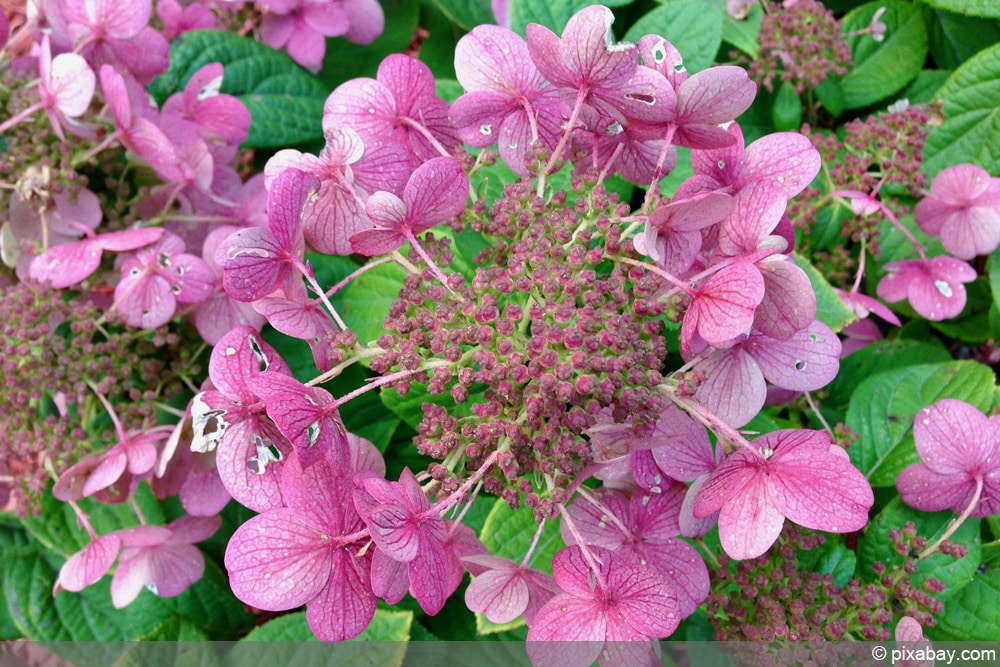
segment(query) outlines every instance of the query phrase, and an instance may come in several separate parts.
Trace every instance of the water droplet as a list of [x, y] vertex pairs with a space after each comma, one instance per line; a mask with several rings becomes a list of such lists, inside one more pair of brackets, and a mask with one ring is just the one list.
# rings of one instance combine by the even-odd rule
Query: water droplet
[[801, 360], [796, 360], [794, 366], [794, 367], [797, 371], [801, 371], [805, 370], [807, 364], [805, 361]]
[[235, 348], [231, 347], [227, 347], [225, 351], [225, 355], [228, 356], [232, 356], [236, 354], [237, 352]]
[[271, 578], [271, 573], [265, 573], [263, 577], [266, 581], [267, 580]]
[[946, 281], [940, 280], [935, 280], [934, 284], [936, 289], [946, 298], [950, 298], [954, 295], [951, 287]]
[[373, 115], [375, 113], [375, 109], [373, 107], [369, 107], [368, 109], [368, 113]]
[[783, 184], [785, 180], [786, 179], [782, 176], [778, 176], [777, 178], [777, 182], [780, 184]]
[[488, 136], [492, 134], [492, 126], [489, 124], [483, 124], [480, 128], [480, 133], [485, 136]]
[[182, 291], [180, 286], [176, 285], [172, 285], [174, 286], [171, 286], [171, 293], [175, 295], [179, 295]]
[[156, 584], [154, 583], [150, 583], [146, 585], [147, 590], [148, 590], [155, 595], [158, 595], [158, 589]]
[[717, 164], [718, 168], [721, 169], [725, 169], [727, 163], [723, 160], [719, 160]]

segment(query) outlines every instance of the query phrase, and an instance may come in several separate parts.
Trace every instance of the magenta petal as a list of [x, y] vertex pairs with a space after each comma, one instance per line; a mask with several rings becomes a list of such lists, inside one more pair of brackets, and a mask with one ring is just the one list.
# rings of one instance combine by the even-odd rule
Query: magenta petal
[[389, 604], [396, 604], [404, 598], [409, 589], [409, 572], [408, 563], [392, 559], [380, 550], [376, 550], [373, 557], [371, 569], [371, 584], [375, 595], [382, 598]]
[[357, 636], [369, 626], [376, 611], [377, 599], [371, 588], [368, 561], [363, 558], [356, 558], [348, 550], [339, 549], [333, 554], [329, 579], [319, 596], [307, 603], [307, 621], [310, 628], [320, 641], [344, 641]]
[[693, 513], [696, 518], [702, 518], [717, 511], [743, 493], [745, 487], [752, 483], [756, 475], [756, 468], [763, 463], [762, 459], [740, 448], [724, 460], [709, 477], [702, 487], [695, 500]]
[[230, 540], [225, 554], [225, 565], [230, 577], [230, 584], [235, 595], [246, 603], [262, 609], [277, 611], [296, 608], [316, 598], [328, 583], [331, 572], [333, 554], [323, 527], [313, 524], [308, 516], [288, 507], [267, 512], [254, 517], [239, 527]]
[[694, 538], [704, 536], [716, 525], [718, 518], [718, 512], [699, 518], [695, 517], [694, 512], [695, 499], [703, 486], [709, 478], [709, 474], [704, 474], [693, 481], [689, 487], [682, 504], [678, 522], [683, 537]]
[[408, 564], [411, 595], [417, 600], [426, 614], [434, 615], [440, 612], [448, 598], [454, 591], [460, 581], [447, 576], [457, 563], [457, 558], [443, 546], [443, 529], [438, 539], [426, 539], [421, 542], [419, 554]]
[[368, 256], [376, 256], [386, 254], [398, 249], [405, 243], [406, 239], [404, 235], [394, 230], [382, 229], [372, 229], [357, 233], [350, 237], [351, 248], [354, 252]]
[[313, 192], [319, 188], [319, 180], [312, 174], [295, 169], [286, 169], [273, 179], [268, 187], [268, 225], [279, 247], [285, 250], [293, 250], [300, 242], [300, 231], [303, 205]]
[[668, 475], [679, 481], [689, 482], [714, 469], [715, 463], [712, 449], [705, 427], [674, 405], [670, 405], [663, 411], [654, 431], [665, 440], [664, 444], [654, 447], [651, 452], [656, 464]]
[[561, 593], [548, 601], [535, 615], [527, 637], [527, 653], [533, 665], [568, 667], [588, 667], [596, 661], [603, 649], [608, 626], [604, 618], [596, 615], [591, 601]]
[[740, 344], [725, 350], [712, 351], [695, 367], [706, 374], [706, 380], [698, 386], [695, 396], [699, 403], [732, 426], [738, 427], [746, 424], [760, 411], [764, 404], [766, 396], [766, 382], [759, 366]]
[[366, 202], [365, 209], [368, 216], [372, 223], [380, 227], [398, 232], [402, 232], [412, 217], [412, 213], [406, 203], [399, 197], [389, 192], [380, 191], [371, 195]]
[[69, 558], [64, 564], [60, 570], [56, 587], [73, 592], [77, 592], [91, 585], [100, 579], [106, 574], [117, 557], [121, 546], [120, 538], [114, 533], [97, 537], [81, 550]]
[[55, 107], [64, 115], [70, 117], [80, 116], [88, 109], [95, 89], [96, 77], [93, 71], [82, 57], [73, 53], [62, 53], [53, 58], [51, 65], [51, 79], [47, 82], [43, 80], [41, 85], [47, 88], [47, 93], [55, 97]]
[[676, 595], [664, 578], [654, 571], [636, 564], [632, 565], [616, 565], [608, 574], [608, 586], [615, 595], [614, 608], [617, 613], [608, 613], [608, 641], [630, 641], [655, 637], [666, 637], [673, 633], [681, 619]]
[[229, 492], [237, 502], [255, 511], [261, 512], [283, 506], [280, 488], [280, 471], [283, 466], [283, 461], [273, 461], [263, 466], [257, 459], [260, 455], [259, 447], [268, 452], [272, 446], [285, 456], [292, 448], [270, 421], [254, 416], [230, 424], [216, 450], [216, 460], [221, 480]]
[[83, 487], [84, 496], [90, 496], [98, 491], [112, 486], [124, 474], [127, 463], [127, 455], [124, 447], [116, 446], [101, 457], [101, 461], [88, 478]]
[[218, 246], [215, 260], [224, 271], [223, 281], [227, 294], [238, 300], [248, 302], [264, 297], [278, 287], [282, 276], [282, 268], [281, 259], [285, 250], [275, 239], [269, 230], [255, 227], [242, 229], [230, 236]]
[[209, 362], [209, 374], [214, 385], [229, 398], [248, 404], [256, 403], [257, 397], [249, 387], [250, 379], [268, 370], [287, 375], [292, 374], [286, 363], [270, 345], [264, 341], [257, 330], [246, 325], [232, 330], [222, 337], [213, 350]]
[[[444, 222], [462, 213], [469, 195], [469, 180], [459, 163], [454, 158], [443, 157], [430, 160], [419, 166], [411, 176], [404, 189], [403, 198], [407, 206], [410, 226], [415, 235], [440, 222]], [[369, 215], [376, 224], [381, 224], [369, 211]]]
[[723, 253], [730, 255], [748, 254], [756, 251], [765, 237], [773, 232], [785, 210], [788, 198], [781, 186], [768, 181], [760, 180], [752, 183], [738, 192], [735, 197], [735, 206], [732, 212], [720, 225], [719, 246]]

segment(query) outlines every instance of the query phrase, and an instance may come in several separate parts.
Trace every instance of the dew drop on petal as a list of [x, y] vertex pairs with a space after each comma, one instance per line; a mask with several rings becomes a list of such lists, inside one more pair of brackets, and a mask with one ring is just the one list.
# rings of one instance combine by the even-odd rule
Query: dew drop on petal
[[156, 584], [154, 583], [150, 583], [146, 585], [147, 590], [149, 590], [152, 594], [157, 595], [158, 595], [158, 589]]
[[940, 280], [935, 280], [934, 284], [936, 289], [946, 298], [950, 298], [954, 295], [951, 287], [946, 281]]
[[794, 366], [795, 370], [800, 371], [806, 370], [805, 369], [807, 364], [805, 361], [801, 360], [796, 360], [794, 364]]
[[777, 178], [777, 182], [780, 184], [783, 184], [785, 180], [786, 179], [782, 176], [778, 176]]
[[719, 160], [717, 164], [718, 168], [721, 169], [725, 169], [727, 163], [723, 160]]
[[488, 136], [492, 134], [492, 126], [489, 124], [483, 124], [480, 128], [480, 133], [485, 136]]

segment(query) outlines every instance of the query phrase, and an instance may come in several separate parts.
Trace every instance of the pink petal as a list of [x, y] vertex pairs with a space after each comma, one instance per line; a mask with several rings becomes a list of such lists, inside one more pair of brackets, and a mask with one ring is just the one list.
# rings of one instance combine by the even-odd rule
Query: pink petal
[[760, 367], [744, 349], [742, 345], [737, 345], [725, 350], [716, 350], [709, 353], [697, 364], [697, 368], [706, 374], [706, 379], [696, 388], [695, 397], [699, 403], [730, 425], [737, 427], [745, 425], [760, 411], [764, 404], [766, 395], [766, 383]]
[[[808, 327], [815, 319], [817, 310], [816, 295], [805, 272], [788, 257], [772, 256], [756, 264], [764, 279], [765, 295], [755, 312], [754, 327], [762, 333], [777, 339], [787, 340], [795, 333]], [[892, 314], [884, 306], [878, 304], [883, 311]]]
[[904, 503], [920, 511], [933, 512], [960, 507], [963, 500], [975, 490], [975, 482], [963, 473], [953, 473], [943, 474], [930, 469], [923, 461], [909, 466], [900, 472], [896, 480], [896, 486]]
[[841, 343], [836, 334], [823, 323], [815, 320], [808, 328], [793, 335], [786, 341], [777, 340], [754, 333], [746, 342], [745, 349], [756, 361], [767, 380], [782, 388], [803, 391], [815, 391], [833, 380], [839, 370]]
[[225, 556], [225, 565], [230, 577], [230, 584], [235, 595], [246, 603], [262, 609], [277, 611], [296, 608], [316, 598], [327, 585], [330, 578], [334, 552], [327, 543], [328, 539], [322, 527], [312, 524], [307, 516], [290, 508], [281, 508], [258, 515], [240, 526], [229, 541]]
[[306, 618], [310, 628], [319, 640], [330, 642], [347, 640], [357, 636], [369, 626], [375, 614], [377, 599], [371, 588], [368, 561], [363, 558], [357, 558], [346, 549], [336, 549], [331, 560], [331, 570], [328, 581], [319, 596], [308, 602]]
[[849, 532], [863, 528], [868, 522], [868, 511], [874, 503], [874, 496], [868, 481], [849, 461], [839, 456], [809, 452], [801, 452], [790, 456], [775, 454], [769, 467], [771, 472], [766, 481], [771, 496], [782, 514], [803, 527], [832, 532]]
[[818, 173], [821, 165], [820, 153], [814, 148], [808, 138], [798, 133], [782, 132], [769, 134], [754, 142], [746, 148], [742, 172], [734, 187], [738, 189], [755, 180], [768, 180], [776, 182], [784, 188], [790, 198], [804, 190]]
[[520, 571], [516, 568], [509, 570], [490, 570], [475, 577], [466, 590], [465, 597], [466, 604], [470, 610], [483, 613], [492, 623], [507, 623], [521, 616], [528, 604], [529, 596], [528, 587]]
[[371, 571], [371, 581], [373, 592], [389, 604], [396, 604], [404, 598], [410, 588], [408, 563], [392, 559], [381, 550], [376, 550], [373, 557]]
[[98, 581], [108, 572], [118, 555], [121, 545], [120, 537], [113, 533], [97, 537], [81, 550], [69, 558], [64, 564], [60, 570], [56, 588], [77, 592]]
[[51, 248], [33, 259], [28, 272], [32, 279], [41, 283], [51, 282], [53, 288], [58, 289], [66, 288], [87, 278], [99, 268], [102, 250], [99, 242], [94, 239], [87, 239]]
[[221, 480], [236, 501], [254, 511], [261, 512], [282, 506], [280, 486], [280, 472], [283, 465], [282, 461], [271, 462], [260, 470], [259, 464], [251, 470], [251, 459], [258, 456], [257, 445], [267, 448], [274, 447], [286, 457], [292, 448], [270, 421], [255, 416], [230, 424], [216, 450], [217, 464]]
[[[738, 262], [723, 269], [711, 276], [698, 290], [684, 318], [684, 327], [694, 328], [688, 322], [697, 323], [697, 331], [708, 344], [724, 342], [746, 331], [753, 322], [754, 310], [764, 296], [764, 283], [760, 271], [748, 262]], [[691, 340], [690, 331], [687, 340]]]
[[677, 103], [677, 119], [679, 123], [701, 123], [713, 125], [731, 121], [748, 109], [756, 95], [757, 86], [749, 77], [745, 69], [734, 66], [715, 66], [692, 75], [678, 88]]
[[124, 474], [127, 463], [127, 456], [124, 448], [119, 446], [114, 448], [101, 457], [101, 461], [88, 478], [83, 487], [84, 496], [90, 496], [98, 491], [112, 486]]
[[[747, 484], [725, 504], [721, 508], [718, 521], [720, 541], [725, 552], [732, 558], [741, 560], [755, 558], [768, 550], [780, 534], [785, 518], [769, 494], [765, 476], [761, 474], [754, 474]], [[695, 516], [699, 515], [698, 502], [706, 492], [717, 485], [718, 480], [710, 479], [699, 495], [695, 507]]]
[[397, 196], [389, 192], [376, 192], [369, 197], [366, 203], [365, 210], [372, 223], [380, 227], [400, 232], [406, 227], [412, 216], [408, 205]]
[[176, 300], [168, 283], [158, 275], [140, 273], [134, 276], [128, 275], [122, 277], [115, 290], [115, 300], [126, 324], [139, 328], [155, 329], [169, 321], [174, 315], [176, 308]]
[[767, 181], [761, 180], [747, 185], [736, 194], [734, 208], [728, 217], [721, 223], [719, 237], [719, 246], [722, 252], [728, 255], [750, 254], [756, 251], [765, 237], [773, 232], [785, 211], [787, 200], [785, 192], [780, 185]]
[[941, 474], [956, 474], [975, 473], [996, 454], [996, 447], [990, 422], [982, 412], [965, 402], [953, 399], [943, 399], [919, 412], [914, 421], [913, 433], [918, 453], [930, 469]]
[[382, 7], [376, 0], [342, 0], [342, 6], [348, 18], [350, 26], [344, 37], [349, 41], [359, 44], [368, 44], [375, 40], [383, 32], [385, 19]]
[[680, 481], [689, 482], [714, 469], [715, 463], [712, 448], [705, 428], [684, 412], [674, 405], [669, 405], [663, 412], [655, 428], [655, 433], [662, 436], [667, 442], [651, 450], [655, 462], [666, 474]]
[[400, 232], [384, 229], [371, 229], [354, 234], [350, 239], [352, 250], [357, 253], [368, 256], [376, 256], [389, 253], [399, 248], [405, 243], [406, 239]]
[[93, 71], [82, 57], [72, 53], [63, 53], [53, 58], [51, 79], [47, 84], [48, 92], [55, 96], [55, 106], [63, 114], [70, 117], [80, 116], [89, 108], [96, 84], [96, 77]]
[[[457, 586], [458, 582], [447, 575], [457, 564], [457, 560], [451, 552], [443, 547], [444, 530], [442, 521], [440, 533], [436, 539], [423, 539], [418, 554], [408, 565], [411, 595], [416, 599], [426, 614], [434, 615], [440, 612], [448, 598]], [[428, 531], [424, 530], [424, 538]], [[448, 584], [455, 583], [454, 587]]]
[[[469, 179], [455, 158], [441, 157], [427, 161], [418, 167], [411, 176], [404, 189], [403, 198], [407, 205], [410, 228], [416, 234], [462, 213], [469, 195]], [[369, 215], [376, 224], [381, 224], [370, 212]]]
[[561, 593], [548, 601], [535, 615], [527, 637], [527, 653], [533, 665], [547, 665], [565, 667], [588, 667], [596, 661], [603, 648], [607, 631], [607, 623], [605, 618], [596, 614], [591, 601]]
[[756, 470], [763, 462], [761, 458], [739, 448], [721, 463], [710, 476], [695, 499], [693, 513], [696, 518], [702, 518], [716, 512], [725, 505], [734, 502], [737, 497], [743, 494], [745, 487], [752, 484], [757, 475]]

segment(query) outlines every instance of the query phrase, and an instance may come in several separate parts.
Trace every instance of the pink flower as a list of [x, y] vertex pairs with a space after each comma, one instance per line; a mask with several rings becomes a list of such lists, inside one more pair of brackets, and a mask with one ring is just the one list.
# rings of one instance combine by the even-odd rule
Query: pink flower
[[764, 298], [765, 288], [762, 273], [748, 261], [738, 261], [719, 270], [697, 288], [682, 321], [681, 338], [683, 348], [689, 348], [697, 332], [706, 343], [713, 344], [725, 342], [747, 331], [753, 323], [755, 310]]
[[986, 170], [971, 164], [961, 164], [944, 170], [935, 177], [929, 194], [914, 208], [914, 219], [925, 233], [939, 235], [945, 250], [959, 258], [969, 260], [976, 256], [989, 254], [1000, 245], [1000, 178], [991, 178]]
[[472, 611], [481, 612], [493, 623], [507, 623], [523, 615], [526, 623], [530, 625], [537, 611], [559, 591], [551, 576], [504, 558], [490, 555], [474, 555], [463, 558], [463, 562], [482, 568], [476, 575], [466, 590], [465, 597], [467, 607]]
[[263, 0], [259, 3], [267, 10], [261, 25], [261, 41], [277, 49], [284, 47], [293, 60], [315, 73], [321, 68], [325, 52], [326, 38], [345, 35], [353, 41], [365, 43], [375, 38], [382, 30], [384, 19], [380, 5], [376, 2], [351, 0]]
[[1000, 511], [1000, 417], [988, 418], [971, 405], [959, 400], [944, 399], [922, 410], [915, 419], [913, 432], [917, 450], [922, 460], [904, 469], [898, 476], [896, 484], [904, 503], [923, 511], [930, 512], [951, 509], [959, 515], [978, 497], [977, 503], [970, 515], [976, 517], [990, 516]]
[[601, 547], [590, 547], [597, 570], [592, 570], [579, 546], [571, 546], [559, 551], [553, 559], [553, 572], [556, 582], [563, 591], [544, 605], [535, 616], [528, 632], [528, 653], [534, 665], [589, 666], [602, 655], [607, 664], [648, 664], [653, 654], [650, 640], [669, 636], [677, 628], [681, 617], [674, 592], [663, 577], [626, 556]]
[[62, 53], [52, 59], [48, 37], [43, 36], [39, 65], [40, 72], [39, 91], [43, 106], [58, 137], [65, 142], [61, 126], [68, 122], [66, 118], [74, 118], [83, 114], [89, 107], [96, 86], [96, 75], [80, 55], [72, 53]]
[[311, 173], [319, 179], [319, 188], [316, 197], [308, 199], [303, 207], [302, 226], [305, 240], [318, 251], [329, 254], [347, 255], [353, 253], [349, 240], [352, 235], [373, 227], [364, 209], [364, 200], [375, 191], [401, 192], [411, 172], [409, 155], [399, 142], [373, 139], [363, 142], [357, 132], [347, 127], [337, 127], [329, 118], [324, 118], [324, 133], [326, 144], [318, 157], [290, 149], [281, 150], [269, 159], [265, 167], [265, 176], [268, 187], [281, 171], [292, 168]]
[[126, 529], [118, 532], [123, 547], [118, 565], [111, 582], [112, 602], [117, 609], [128, 606], [144, 588], [161, 597], [173, 597], [179, 595], [200, 579], [204, 571], [204, 555], [192, 544], [208, 539], [219, 527], [222, 521], [217, 517], [205, 517], [183, 516], [167, 526], [144, 525]]
[[350, 476], [364, 460], [381, 469], [381, 458], [369, 443], [358, 440], [358, 448], [365, 448], [368, 453], [356, 455], [354, 469], [342, 469], [325, 457], [304, 469], [294, 454], [288, 457], [282, 474], [281, 487], [285, 506], [264, 512], [239, 526], [226, 549], [225, 562], [234, 594], [246, 603], [265, 610], [280, 611], [306, 605], [307, 622], [316, 636], [323, 641], [342, 641], [358, 635], [368, 626], [375, 613], [376, 599], [370, 582], [371, 550], [364, 547], [369, 540], [363, 522], [351, 500], [352, 486]]
[[510, 29], [482, 24], [461, 38], [456, 47], [455, 58], [457, 78], [466, 91], [452, 106], [450, 114], [463, 140], [476, 147], [486, 147], [498, 142], [500, 155], [511, 169], [521, 175], [528, 175], [524, 159], [529, 155], [534, 140], [539, 140], [551, 150], [558, 142], [563, 114], [569, 112], [555, 87], [548, 85], [532, 62], [525, 41]]
[[409, 156], [413, 168], [432, 158], [452, 154], [461, 146], [461, 141], [448, 115], [449, 105], [436, 95], [434, 77], [427, 65], [407, 55], [394, 54], [385, 58], [379, 66], [376, 79], [358, 78], [347, 81], [336, 88], [327, 99], [324, 106], [324, 126], [348, 127], [356, 131], [366, 145], [373, 140], [396, 141], [402, 144]]
[[887, 273], [877, 285], [877, 295], [890, 303], [908, 299], [916, 312], [930, 320], [939, 321], [957, 316], [964, 308], [967, 296], [963, 283], [975, 281], [977, 272], [965, 262], [948, 256], [941, 256], [926, 260], [911, 260], [889, 263], [883, 267]]
[[158, 0], [156, 7], [156, 13], [162, 22], [164, 36], [167, 40], [171, 40], [187, 31], [199, 29], [215, 29], [217, 22], [215, 15], [205, 6], [196, 2], [190, 4], [184, 7], [176, 0]]
[[398, 249], [408, 240], [442, 222], [449, 220], [463, 211], [468, 197], [469, 180], [457, 161], [452, 158], [441, 157], [430, 160], [420, 165], [410, 177], [403, 191], [401, 198], [389, 192], [375, 192], [366, 203], [366, 211], [375, 228], [357, 233], [350, 238], [353, 251], [370, 256], [379, 255]]
[[721, 544], [727, 554], [736, 559], [754, 558], [767, 551], [779, 535], [786, 517], [803, 527], [831, 532], [849, 532], [861, 529], [868, 521], [868, 511], [875, 502], [869, 482], [852, 464], [844, 451], [831, 443], [825, 431], [781, 430], [763, 436], [752, 443], [756, 450], [740, 448], [725, 459], [710, 476], [695, 500], [694, 517], [705, 517], [720, 509], [718, 525]]
[[[447, 527], [408, 468], [403, 471], [399, 482], [390, 482], [377, 476], [360, 476], [355, 480], [354, 503], [368, 528], [371, 537], [378, 549], [373, 567], [373, 583], [377, 589], [376, 575], [384, 580], [390, 568], [406, 570], [411, 593], [425, 612], [432, 615], [438, 613], [454, 589], [449, 583], [459, 584], [447, 574], [457, 566], [456, 554], [445, 546]], [[394, 566], [388, 560], [395, 561], [399, 564]], [[402, 578], [391, 577], [399, 582]]]
[[121, 257], [121, 279], [115, 290], [115, 306], [127, 325], [144, 328], [156, 328], [173, 318], [178, 303], [189, 304], [202, 302], [210, 297], [215, 283], [215, 273], [201, 258], [183, 252], [185, 243], [176, 235], [168, 233], [153, 245]]
[[241, 326], [223, 336], [212, 351], [209, 362], [209, 376], [216, 389], [203, 391], [192, 398], [192, 451], [203, 453], [215, 450], [219, 474], [226, 488], [238, 502], [258, 512], [281, 506], [280, 476], [285, 457], [292, 451], [292, 446], [266, 415], [264, 403], [251, 389], [250, 382], [256, 375], [269, 371], [290, 376], [292, 371], [274, 349], [261, 339], [259, 333], [249, 326]]
[[51, 282], [53, 287], [59, 289], [71, 286], [87, 278], [99, 268], [102, 252], [106, 250], [121, 252], [137, 249], [157, 241], [164, 235], [164, 230], [159, 228], [140, 228], [89, 236], [83, 240], [54, 247], [34, 258], [29, 267], [29, 274], [32, 279], [39, 282]]
[[[703, 560], [695, 549], [677, 537], [680, 533], [679, 515], [687, 487], [679, 482], [671, 484], [662, 483], [663, 492], [649, 493], [639, 490], [633, 492], [630, 497], [619, 491], [596, 493], [600, 507], [579, 496], [567, 509], [579, 535], [590, 545], [606, 548], [640, 566], [651, 569], [664, 578], [676, 595], [680, 617], [690, 616], [707, 597], [709, 590], [709, 574]], [[563, 539], [569, 546], [576, 543], [575, 538], [563, 522]]]

